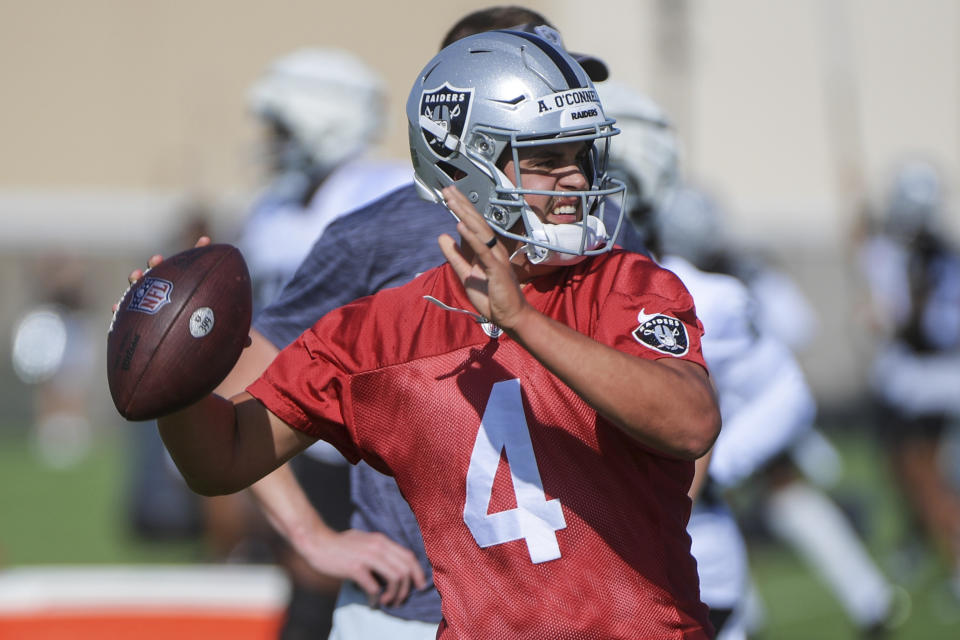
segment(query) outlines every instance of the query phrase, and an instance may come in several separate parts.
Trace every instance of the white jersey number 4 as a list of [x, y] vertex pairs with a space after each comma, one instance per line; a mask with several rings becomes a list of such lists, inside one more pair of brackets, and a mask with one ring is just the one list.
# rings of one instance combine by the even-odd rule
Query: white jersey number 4
[[[533, 564], [561, 558], [556, 532], [566, 526], [559, 499], [546, 499], [523, 409], [519, 379], [497, 382], [493, 387], [483, 416], [471, 457], [466, 480], [466, 500], [464, 508], [464, 521], [480, 547], [484, 548], [524, 538]], [[516, 508], [488, 514], [496, 473], [500, 464], [502, 451], [505, 452], [517, 504]]]

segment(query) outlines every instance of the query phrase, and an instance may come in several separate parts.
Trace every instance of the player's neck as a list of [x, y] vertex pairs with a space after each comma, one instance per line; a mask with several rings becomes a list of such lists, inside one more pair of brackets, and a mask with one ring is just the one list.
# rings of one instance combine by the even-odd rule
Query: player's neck
[[532, 264], [527, 260], [525, 254], [517, 258], [523, 261], [519, 264], [513, 263], [514, 272], [522, 287], [535, 279], [554, 272], [563, 267], [563, 265], [557, 265], [553, 264], [549, 265], [543, 264], [536, 265]]

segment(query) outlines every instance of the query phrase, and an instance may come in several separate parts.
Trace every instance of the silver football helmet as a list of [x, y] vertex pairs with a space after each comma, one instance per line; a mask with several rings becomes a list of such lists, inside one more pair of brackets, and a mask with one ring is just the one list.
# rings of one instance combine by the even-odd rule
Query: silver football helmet
[[[410, 146], [417, 186], [423, 198], [442, 203], [441, 189], [455, 184], [500, 235], [521, 241], [528, 260], [535, 264], [570, 264], [610, 249], [623, 221], [623, 207], [607, 206], [607, 197], [624, 193], [623, 183], [609, 179], [605, 172], [610, 137], [618, 133], [613, 120], [605, 115], [595, 88], [583, 68], [560, 46], [535, 34], [512, 31], [492, 31], [468, 37], [447, 46], [425, 66], [413, 86], [407, 104]], [[547, 191], [522, 188], [518, 152], [525, 147], [587, 140], [590, 150], [584, 172], [591, 188], [583, 191]], [[544, 224], [524, 201], [525, 194], [581, 198], [582, 220], [567, 224]], [[516, 169], [513, 176], [506, 176], [501, 169], [511, 157], [502, 154], [511, 153]], [[523, 232], [514, 227], [522, 220]]]

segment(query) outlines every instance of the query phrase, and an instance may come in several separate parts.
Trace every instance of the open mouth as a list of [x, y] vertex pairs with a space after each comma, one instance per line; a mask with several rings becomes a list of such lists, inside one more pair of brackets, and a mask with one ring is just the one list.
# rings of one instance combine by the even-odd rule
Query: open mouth
[[555, 224], [565, 224], [577, 222], [578, 218], [577, 210], [577, 206], [570, 204], [563, 204], [555, 207], [553, 209], [548, 216], [548, 222]]

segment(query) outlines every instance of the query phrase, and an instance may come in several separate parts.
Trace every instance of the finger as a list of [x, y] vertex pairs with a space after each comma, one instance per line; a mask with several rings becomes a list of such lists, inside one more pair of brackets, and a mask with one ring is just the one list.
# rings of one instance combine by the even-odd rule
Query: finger
[[446, 259], [461, 280], [461, 281], [467, 277], [472, 269], [472, 265], [466, 259], [462, 254], [459, 247], [454, 239], [447, 234], [443, 234], [438, 239], [439, 246]]
[[134, 283], [142, 277], [144, 272], [142, 269], [136, 269], [130, 273], [128, 277], [128, 283], [132, 285]]
[[402, 563], [398, 563], [399, 557], [391, 557], [389, 558], [381, 558], [380, 567], [377, 571], [377, 575], [382, 581], [383, 591], [380, 598], [381, 605], [398, 605], [403, 603], [410, 594], [412, 579], [411, 573]]
[[489, 225], [477, 211], [474, 205], [455, 187], [450, 186], [443, 190], [443, 194], [448, 207], [449, 207], [463, 224], [473, 233], [481, 235], [486, 240], [490, 238], [489, 234], [483, 233], [489, 229]]
[[467, 222], [464, 221], [458, 224], [458, 229], [463, 239], [470, 247], [482, 262], [486, 263], [485, 256], [493, 256], [500, 257], [504, 250], [500, 242], [496, 241], [497, 235], [493, 230], [486, 222], [482, 222], [482, 228], [478, 229], [471, 228]]
[[199, 237], [194, 246], [196, 248], [207, 246], [212, 243], [211, 237], [205, 235]]
[[492, 253], [498, 257], [502, 257], [505, 250], [502, 246], [498, 251], [497, 246], [501, 244], [498, 240], [498, 236], [490, 225], [476, 210], [473, 204], [455, 187], [448, 187], [442, 192], [447, 200], [447, 205], [459, 217], [458, 230], [461, 236], [479, 256]]
[[351, 572], [349, 578], [355, 582], [366, 595], [368, 602], [371, 606], [376, 602], [381, 589], [380, 583], [375, 579], [374, 574], [370, 571], [365, 569], [360, 571]]
[[402, 585], [403, 581], [398, 575], [390, 578], [381, 575], [380, 577], [384, 579], [383, 590], [379, 599], [379, 605], [384, 606], [399, 604], [405, 598], [399, 598], [400, 594], [403, 589]]
[[398, 605], [405, 601], [409, 595], [413, 578], [410, 563], [411, 558], [417, 567], [415, 556], [407, 550], [392, 541], [385, 539], [377, 539], [375, 549], [371, 549], [368, 554], [374, 576], [380, 583], [382, 589], [379, 600], [380, 605]]
[[427, 583], [426, 577], [422, 567], [414, 554], [405, 548], [396, 548], [396, 555], [391, 559], [398, 564], [393, 569], [398, 572], [389, 581], [391, 585], [397, 584], [396, 595], [389, 601], [389, 594], [385, 593], [381, 599], [381, 603], [396, 606], [406, 601], [413, 589], [422, 589], [426, 587]]
[[155, 267], [163, 261], [163, 256], [159, 254], [154, 254], [148, 261], [148, 267], [152, 268]]
[[367, 603], [373, 606], [380, 594], [380, 584], [374, 576], [373, 572], [365, 567], [358, 567], [356, 571], [351, 571], [347, 576], [349, 579], [354, 581], [367, 596]]

